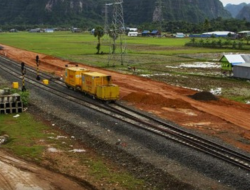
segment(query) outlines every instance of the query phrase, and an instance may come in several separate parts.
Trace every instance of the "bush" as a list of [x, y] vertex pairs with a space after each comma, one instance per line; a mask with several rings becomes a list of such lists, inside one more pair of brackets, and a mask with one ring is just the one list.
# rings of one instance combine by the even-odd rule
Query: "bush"
[[11, 93], [15, 93], [19, 94], [24, 107], [27, 107], [28, 106], [29, 98], [29, 94], [30, 96], [29, 91], [24, 91], [24, 92], [19, 90], [13, 89], [12, 88]]

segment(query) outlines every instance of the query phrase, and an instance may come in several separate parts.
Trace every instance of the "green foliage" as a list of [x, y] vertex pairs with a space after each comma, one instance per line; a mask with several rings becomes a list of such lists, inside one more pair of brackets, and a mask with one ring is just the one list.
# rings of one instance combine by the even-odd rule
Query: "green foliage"
[[242, 40], [235, 40], [232, 42], [230, 41], [233, 41], [228, 38], [224, 39], [225, 38], [217, 38], [219, 39], [213, 38], [207, 38], [205, 43], [204, 44], [204, 40], [201, 38], [198, 42], [191, 39], [191, 41], [186, 43], [185, 45], [187, 46], [200, 47], [212, 48], [221, 49], [236, 49], [243, 50], [241, 49], [247, 50], [245, 49], [250, 49], [250, 46], [247, 46], [247, 44], [244, 44]]
[[29, 95], [30, 95], [29, 91], [24, 91], [24, 92], [20, 90], [12, 89], [11, 88], [11, 92], [14, 93], [18, 93], [19, 94], [24, 107], [27, 107], [29, 102]]
[[118, 176], [117, 173], [113, 173], [110, 171], [109, 171], [107, 167], [102, 161], [95, 160], [93, 161], [89, 161], [89, 166], [92, 177], [93, 176], [97, 179], [99, 180], [109, 178], [109, 181], [112, 182], [116, 182], [123, 185], [125, 188], [126, 189], [136, 189], [141, 186], [144, 182], [141, 180], [136, 180], [126, 173], [120, 173]]
[[[162, 27], [163, 31], [169, 32], [173, 33], [180, 32], [195, 34], [212, 31], [229, 31], [236, 32], [245, 30], [249, 30], [250, 22], [246, 21], [247, 20], [229, 19], [225, 19], [217, 18], [215, 19], [207, 20], [204, 22], [194, 23], [186, 21], [168, 21], [162, 22]], [[145, 24], [145, 23], [139, 27], [142, 29], [148, 29], [150, 30], [155, 29], [158, 27], [155, 23], [151, 23]]]
[[27, 91], [21, 92], [23, 91], [19, 92], [19, 93], [21, 97], [21, 101], [23, 102], [23, 106], [26, 107], [28, 106], [29, 100], [29, 95], [30, 95], [29, 91]]
[[97, 26], [95, 29], [94, 34], [95, 38], [96, 36], [98, 40], [98, 43], [96, 47], [97, 51], [96, 55], [97, 54], [99, 54], [101, 46], [101, 42], [100, 41], [101, 37], [105, 36], [104, 35], [104, 30], [101, 26]]

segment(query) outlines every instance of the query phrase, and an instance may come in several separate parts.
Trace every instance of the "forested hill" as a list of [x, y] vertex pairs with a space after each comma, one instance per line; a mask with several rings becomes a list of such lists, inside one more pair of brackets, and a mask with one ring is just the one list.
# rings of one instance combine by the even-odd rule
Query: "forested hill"
[[[107, 3], [113, 2], [113, 0], [0, 0], [0, 25], [5, 25], [16, 24], [21, 25], [25, 24], [27, 25], [31, 24], [60, 25], [67, 24], [84, 27], [93, 25], [104, 22], [104, 5]], [[138, 24], [162, 20], [169, 21], [186, 21], [194, 23], [202, 22], [207, 18], [209, 19], [218, 17], [227, 18], [231, 17], [230, 13], [225, 10], [222, 4], [219, 0], [123, 0], [124, 19], [126, 24]], [[112, 6], [108, 7], [109, 12], [112, 12]]]
[[239, 19], [247, 19], [245, 20], [250, 21], [250, 4], [247, 4], [249, 5], [244, 6], [237, 15], [236, 18]]

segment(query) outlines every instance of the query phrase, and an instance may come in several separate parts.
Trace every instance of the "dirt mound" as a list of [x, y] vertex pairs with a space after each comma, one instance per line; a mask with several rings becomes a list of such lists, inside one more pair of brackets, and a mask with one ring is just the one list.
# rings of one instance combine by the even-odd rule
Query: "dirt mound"
[[159, 94], [153, 94], [141, 93], [133, 92], [122, 98], [122, 100], [130, 102], [137, 104], [144, 105], [148, 105], [149, 107], [154, 106], [167, 107], [178, 108], [182, 108], [187, 109], [192, 108], [191, 104], [180, 99], [172, 99], [166, 98]]
[[190, 98], [201, 101], [216, 101], [219, 99], [211, 93], [206, 91], [202, 91], [204, 92], [200, 92], [193, 94], [195, 95], [191, 95], [188, 97], [192, 97]]

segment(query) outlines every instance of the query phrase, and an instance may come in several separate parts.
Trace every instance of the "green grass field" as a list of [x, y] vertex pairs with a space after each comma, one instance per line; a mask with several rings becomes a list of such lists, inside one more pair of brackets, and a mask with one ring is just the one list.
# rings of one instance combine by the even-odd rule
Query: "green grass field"
[[[40, 33], [30, 33], [26, 32], [10, 33], [0, 33], [0, 44], [3, 44], [39, 53], [50, 55], [75, 62], [84, 63], [90, 65], [105, 67], [109, 61], [109, 51], [111, 42], [107, 35], [101, 38], [101, 50], [105, 54], [101, 55], [96, 55], [97, 38], [89, 33], [73, 33], [69, 32]], [[124, 58], [124, 65], [132, 64], [139, 65], [141, 64], [164, 63], [168, 56], [179, 56], [184, 54], [226, 52], [230, 50], [226, 49], [219, 49], [199, 48], [187, 47], [183, 45], [191, 40], [188, 38], [164, 38], [142, 37], [130, 37], [124, 36], [124, 44], [126, 44], [126, 54]], [[114, 59], [119, 59], [119, 49], [117, 46], [117, 55]], [[119, 44], [119, 40], [117, 40], [117, 44]], [[157, 62], [153, 61], [157, 59]]]

